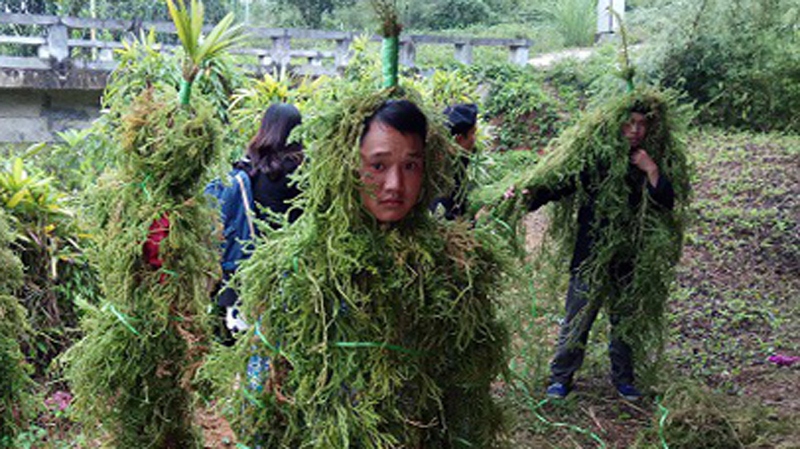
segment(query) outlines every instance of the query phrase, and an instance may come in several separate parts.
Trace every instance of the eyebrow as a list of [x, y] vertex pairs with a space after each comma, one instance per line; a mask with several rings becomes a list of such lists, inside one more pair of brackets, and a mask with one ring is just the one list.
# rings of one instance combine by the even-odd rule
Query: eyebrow
[[[391, 154], [393, 152], [389, 150], [378, 150], [366, 156], [369, 159], [385, 157]], [[423, 159], [423, 152], [419, 151], [413, 151], [415, 152], [409, 153], [407, 157], [417, 159]]]

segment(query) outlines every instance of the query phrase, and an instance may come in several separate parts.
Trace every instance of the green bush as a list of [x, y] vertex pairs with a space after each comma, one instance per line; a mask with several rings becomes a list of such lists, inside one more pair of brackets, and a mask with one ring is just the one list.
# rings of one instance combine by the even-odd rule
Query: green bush
[[674, 16], [661, 39], [662, 47], [656, 50], [655, 76], [665, 85], [682, 89], [697, 103], [699, 122], [722, 126], [761, 131], [774, 130], [800, 132], [800, 120], [797, 112], [800, 108], [800, 45], [796, 23], [800, 13], [800, 7], [795, 0], [778, 0], [767, 2], [752, 0], [725, 2], [718, 0], [709, 0], [696, 5], [667, 11]]
[[503, 64], [481, 69], [474, 69], [478, 74], [478, 78], [490, 88], [484, 104], [484, 115], [495, 127], [495, 147], [500, 150], [537, 148], [545, 145], [559, 131], [559, 104], [544, 90], [544, 80], [541, 74], [529, 69]]

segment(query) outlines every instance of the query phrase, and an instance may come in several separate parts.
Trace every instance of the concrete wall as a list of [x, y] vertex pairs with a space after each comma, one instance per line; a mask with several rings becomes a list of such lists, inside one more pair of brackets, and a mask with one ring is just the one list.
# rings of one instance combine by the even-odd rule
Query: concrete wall
[[31, 143], [57, 140], [57, 133], [68, 129], [88, 127], [100, 114], [100, 103], [101, 91], [91, 90], [44, 90], [22, 89], [0, 89], [0, 143]]

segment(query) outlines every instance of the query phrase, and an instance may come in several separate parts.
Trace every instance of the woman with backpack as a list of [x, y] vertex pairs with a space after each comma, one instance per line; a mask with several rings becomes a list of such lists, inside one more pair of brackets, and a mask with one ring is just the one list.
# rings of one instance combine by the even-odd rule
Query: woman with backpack
[[238, 294], [228, 283], [236, 271], [241, 261], [249, 257], [253, 240], [258, 234], [254, 220], [265, 223], [274, 229], [280, 227], [283, 222], [282, 215], [291, 223], [297, 219], [301, 211], [291, 206], [291, 200], [299, 194], [299, 190], [289, 177], [303, 161], [302, 145], [298, 142], [288, 142], [292, 130], [301, 123], [301, 115], [294, 105], [283, 103], [277, 103], [270, 106], [263, 116], [259, 130], [249, 143], [244, 157], [233, 164], [233, 168], [229, 175], [230, 182], [226, 185], [218, 180], [210, 184], [206, 191], [219, 200], [224, 236], [221, 261], [223, 278], [215, 297], [220, 313], [224, 312], [225, 329], [220, 329], [225, 343], [232, 344], [229, 333], [235, 333], [247, 328], [246, 322], [240, 317], [237, 306]]

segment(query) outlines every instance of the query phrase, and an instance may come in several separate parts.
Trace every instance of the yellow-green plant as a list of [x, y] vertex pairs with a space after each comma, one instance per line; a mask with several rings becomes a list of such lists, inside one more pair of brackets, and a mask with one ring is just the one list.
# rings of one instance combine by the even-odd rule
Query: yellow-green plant
[[204, 11], [203, 4], [197, 0], [191, 0], [191, 10], [188, 10], [183, 0], [177, 0], [177, 5], [171, 0], [167, 0], [167, 6], [185, 53], [183, 68], [183, 76], [184, 82], [181, 83], [180, 99], [182, 105], [188, 105], [192, 85], [203, 64], [218, 57], [245, 40], [244, 29], [241, 24], [233, 24], [234, 16], [232, 12], [227, 15], [206, 35], [202, 34]]
[[323, 76], [313, 79], [309, 77], [296, 78], [282, 73], [265, 74], [262, 78], [249, 82], [249, 86], [239, 89], [233, 96], [230, 107], [231, 124], [236, 134], [242, 141], [236, 151], [236, 158], [247, 140], [257, 132], [262, 117], [267, 108], [273, 103], [284, 102], [294, 104], [302, 113], [310, 97], [321, 89], [323, 85], [331, 80], [327, 77]]

